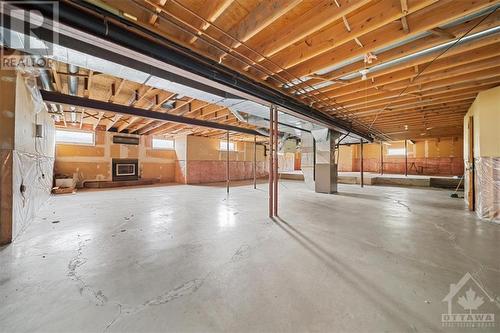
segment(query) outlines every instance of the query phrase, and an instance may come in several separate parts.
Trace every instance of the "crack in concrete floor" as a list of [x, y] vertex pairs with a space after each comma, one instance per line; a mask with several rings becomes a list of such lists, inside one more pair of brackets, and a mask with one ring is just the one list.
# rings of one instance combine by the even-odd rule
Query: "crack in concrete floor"
[[228, 261], [220, 265], [219, 268], [208, 272], [203, 278], [196, 278], [185, 282], [180, 285], [169, 290], [160, 295], [150, 299], [138, 306], [132, 307], [124, 305], [120, 303], [116, 303], [119, 308], [118, 314], [107, 324], [103, 331], [104, 332], [108, 331], [112, 326], [121, 320], [126, 316], [134, 315], [142, 311], [151, 306], [156, 306], [166, 304], [177, 299], [191, 295], [197, 292], [208, 278], [214, 274], [218, 269], [223, 269], [226, 265], [241, 261], [249, 256], [250, 250], [250, 245], [244, 244], [237, 249]]
[[[418, 322], [419, 317], [434, 323], [433, 313], [414, 309], [415, 303], [431, 293], [437, 298], [453, 280], [449, 278], [469, 270], [479, 269], [493, 290], [499, 286], [494, 279], [500, 272], [484, 244], [494, 244], [496, 228], [482, 225], [474, 218], [462, 213], [459, 202], [444, 198], [443, 191], [411, 190], [367, 187], [362, 191], [353, 186], [340, 186], [346, 196], [321, 196], [307, 191], [293, 183], [286, 183], [290, 190], [281, 194], [282, 215], [298, 230], [311, 239], [305, 242], [320, 258], [305, 256], [303, 246], [292, 241], [266, 217], [266, 198], [262, 198], [263, 209], [255, 198], [266, 191], [253, 192], [248, 189], [233, 189], [230, 199], [220, 203], [225, 194], [219, 195], [215, 188], [177, 186], [166, 189], [131, 189], [98, 193], [105, 200], [96, 207], [93, 193], [79, 193], [73, 197], [56, 198], [61, 201], [89, 202], [90, 217], [80, 217], [73, 222], [74, 212], [68, 211], [57, 217], [62, 223], [46, 225], [34, 223], [20, 244], [11, 247], [18, 252], [8, 260], [9, 252], [0, 253], [0, 264], [8, 263], [6, 276], [0, 272], [0, 279], [4, 284], [0, 296], [9, 295], [9, 307], [0, 306], [0, 321], [8, 319], [4, 327], [14, 330], [26, 327], [59, 330], [72, 322], [48, 323], [40, 317], [28, 322], [10, 318], [9, 308], [20, 314], [31, 304], [39, 304], [69, 317], [95, 319], [95, 325], [76, 323], [74, 329], [101, 331], [125, 330], [140, 325], [190, 324], [194, 322], [211, 325], [211, 315], [223, 315], [225, 321], [212, 327], [234, 331], [243, 315], [255, 330], [274, 330], [285, 327], [280, 321], [283, 310], [294, 315], [288, 319], [300, 330], [331, 327], [342, 330], [355, 328], [349, 321], [364, 319], [359, 316], [342, 317], [332, 305], [331, 297], [341, 297], [343, 311], [354, 315], [358, 309], [368, 310], [374, 321], [369, 327], [391, 331], [422, 331], [426, 326]], [[209, 202], [196, 211], [166, 210], [158, 202], [165, 196], [193, 200], [192, 194]], [[69, 307], [46, 303], [51, 299], [48, 292], [42, 298], [34, 296], [33, 291], [42, 288], [47, 292], [79, 290], [82, 297], [63, 299]], [[22, 270], [35, 270], [42, 275], [52, 270], [68, 282], [61, 289], [51, 281], [59, 279], [53, 275], [36, 282], [24, 279], [20, 285], [12, 283], [23, 274]], [[261, 297], [268, 291], [286, 301], [293, 290], [306, 301], [302, 307], [288, 303], [261, 302], [253, 297]], [[127, 200], [127, 210], [142, 209], [135, 217], [124, 211], [106, 213], [105, 208], [117, 200]], [[390, 285], [405, 284], [410, 293], [402, 300], [396, 292], [374, 277], [390, 280]], [[462, 250], [470, 259], [454, 255], [450, 264], [440, 256], [450, 246], [456, 251]], [[373, 302], [349, 300], [360, 291], [374, 295]], [[43, 253], [52, 258], [43, 269], [34, 267]], [[244, 303], [235, 299], [242, 293], [242, 282], [257, 289], [246, 291]], [[174, 272], [169, 268], [185, 259], [186, 254], [191, 258], [181, 265], [183, 271]], [[152, 282], [160, 281], [132, 292], [124, 288]], [[440, 210], [435, 200], [446, 200], [446, 210]], [[162, 289], [162, 276], [168, 276], [168, 288]], [[233, 225], [226, 223], [236, 212], [238, 217]], [[467, 237], [474, 237], [481, 243], [468, 244]], [[335, 317], [325, 317], [325, 309], [334, 311]], [[345, 268], [362, 275], [342, 274]], [[393, 302], [404, 305], [404, 311], [398, 311]], [[345, 218], [348, 211], [356, 211], [352, 219]], [[282, 283], [284, 272], [290, 272], [286, 283]], [[281, 310], [277, 319], [268, 313]], [[480, 255], [485, 255], [479, 262], [480, 266], [473, 260]], [[131, 275], [125, 279], [115, 276], [122, 273]], [[204, 313], [214, 306], [219, 307], [212, 313]], [[368, 271], [370, 276], [368, 280], [360, 279]], [[428, 308], [439, 306], [433, 299], [433, 305], [423, 305]], [[396, 202], [404, 194], [404, 205]], [[260, 281], [261, 272], [267, 273], [264, 281]], [[117, 233], [110, 243], [108, 234]], [[105, 307], [96, 313], [93, 306]], [[56, 261], [62, 252], [64, 261]], [[232, 312], [241, 317], [234, 321]], [[48, 237], [41, 234], [52, 229]], [[119, 233], [122, 227], [130, 232]], [[337, 286], [347, 292], [336, 291]], [[403, 273], [409, 269], [413, 275]], [[391, 273], [381, 273], [387, 268]], [[97, 213], [100, 220], [93, 220]], [[134, 304], [134, 297], [141, 300]], [[384, 294], [376, 293], [383, 288]], [[174, 306], [163, 307], [174, 302]]]

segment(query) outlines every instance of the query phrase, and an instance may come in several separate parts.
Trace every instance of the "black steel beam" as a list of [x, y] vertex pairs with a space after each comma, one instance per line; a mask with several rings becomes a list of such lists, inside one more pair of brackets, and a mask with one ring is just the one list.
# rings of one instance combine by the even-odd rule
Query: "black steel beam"
[[[368, 134], [353, 129], [351, 124], [345, 121], [325, 114], [275, 89], [260, 83], [176, 43], [137, 24], [105, 10], [88, 2], [82, 1], [75, 2], [61, 1], [58, 7], [60, 22], [67, 25], [129, 49], [151, 57], [178, 68], [209, 79], [214, 82], [218, 83], [256, 97], [278, 106], [283, 107], [314, 122], [319, 123], [338, 131], [351, 134], [369, 141], [373, 140]], [[43, 1], [39, 3], [31, 1], [27, 2], [20, 2], [14, 5], [26, 9], [35, 9], [52, 18], [54, 6]], [[85, 52], [100, 47], [96, 45], [91, 45], [75, 40], [72, 45], [79, 44], [79, 48], [85, 48]], [[127, 62], [133, 68], [144, 68], [145, 64], [130, 57]], [[106, 50], [109, 60], [124, 58], [123, 56], [111, 50]], [[66, 36], [60, 35], [59, 39], [61, 44], [70, 39]], [[206, 91], [221, 90], [206, 85]], [[200, 82], [194, 82], [193, 87], [200, 86]], [[221, 91], [223, 97], [227, 92]], [[43, 38], [43, 33], [38, 37]], [[150, 38], [144, 38], [145, 34]]]
[[50, 91], [42, 90], [41, 94], [44, 101], [50, 103], [63, 104], [85, 108], [117, 113], [125, 115], [136, 116], [150, 119], [204, 127], [254, 135], [262, 136], [262, 134], [252, 129], [229, 125], [208, 121], [180, 116], [167, 113], [163, 113], [117, 104], [91, 99], [68, 95]]

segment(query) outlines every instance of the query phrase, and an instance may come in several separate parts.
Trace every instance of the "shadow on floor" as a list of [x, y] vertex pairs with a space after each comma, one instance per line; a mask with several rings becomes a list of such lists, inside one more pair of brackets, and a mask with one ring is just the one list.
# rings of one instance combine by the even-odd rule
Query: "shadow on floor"
[[416, 327], [411, 327], [407, 320], [408, 316], [414, 318], [429, 331], [439, 331], [441, 328], [434, 323], [429, 322], [425, 318], [411, 310], [397, 299], [385, 293], [381, 288], [340, 260], [320, 245], [315, 242], [280, 217], [273, 218], [273, 223], [284, 231], [298, 243], [309, 252], [337, 274], [347, 283], [351, 285], [355, 290], [359, 290], [366, 299], [377, 306], [384, 311], [387, 317], [395, 321], [400, 326], [406, 330], [410, 328], [416, 330]]
[[[235, 187], [252, 186], [253, 184], [253, 180], [232, 180], [234, 181], [230, 181], [229, 185], [230, 189], [231, 187]], [[225, 188], [227, 185], [225, 181], [223, 182], [204, 183], [194, 184], [188, 184], [186, 185], [193, 186], [216, 187]], [[268, 182], [267, 178], [261, 178], [256, 180], [257, 185], [258, 184], [265, 184]]]
[[342, 192], [339, 191], [336, 195], [346, 197], [356, 198], [360, 199], [375, 200], [377, 201], [383, 199], [385, 198], [379, 195], [375, 195], [362, 193], [358, 193]]

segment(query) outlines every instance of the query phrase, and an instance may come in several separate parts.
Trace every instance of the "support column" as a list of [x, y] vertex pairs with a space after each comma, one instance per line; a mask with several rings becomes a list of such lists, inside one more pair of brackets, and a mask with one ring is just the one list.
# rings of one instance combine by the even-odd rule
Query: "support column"
[[360, 176], [360, 184], [362, 188], [364, 185], [364, 163], [363, 158], [364, 160], [363, 145], [363, 139], [360, 139]]
[[313, 150], [313, 181], [317, 180], [316, 179], [316, 151], [317, 153], [316, 146], [316, 141], [314, 137], [312, 138]]
[[314, 173], [315, 161], [314, 142], [313, 136], [307, 132], [303, 132], [301, 135], [301, 170], [304, 176], [304, 180], [305, 184], [309, 189], [314, 190]]
[[273, 130], [274, 138], [274, 188], [273, 201], [274, 199], [273, 208], [273, 215], [278, 217], [278, 193], [279, 177], [278, 168], [279, 170], [278, 159], [278, 144], [279, 139], [278, 120], [278, 108], [274, 106], [274, 132]]
[[253, 160], [253, 184], [255, 190], [256, 188], [256, 150], [257, 152], [256, 145], [256, 135], [254, 135], [254, 143]]
[[316, 144], [315, 173], [315, 191], [319, 193], [337, 193], [337, 184], [338, 178], [337, 165], [335, 159], [336, 140], [340, 137], [340, 133], [332, 130], [326, 129], [314, 130], [311, 132], [315, 139]]
[[383, 166], [383, 143], [381, 140], [380, 145], [380, 173], [382, 176], [384, 171]]
[[407, 152], [407, 140], [405, 140], [404, 143], [405, 159], [405, 176], [408, 176], [408, 169]]
[[274, 130], [273, 125], [274, 120], [273, 119], [274, 117], [273, 106], [271, 106], [270, 111], [269, 134], [269, 217], [272, 218], [273, 216], [273, 193], [274, 195], [273, 186], [273, 179], [274, 173], [273, 164], [273, 154], [274, 146], [273, 141], [274, 133], [273, 135]]
[[227, 189], [227, 193], [229, 193], [230, 179], [230, 167], [229, 162], [230, 158], [229, 137], [229, 131], [227, 131], [226, 136], [226, 148], [227, 146], [226, 153], [226, 179]]

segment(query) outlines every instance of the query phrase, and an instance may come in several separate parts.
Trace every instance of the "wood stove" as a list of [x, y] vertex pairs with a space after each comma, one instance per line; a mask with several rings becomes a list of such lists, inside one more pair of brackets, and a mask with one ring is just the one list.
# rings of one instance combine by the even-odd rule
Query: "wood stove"
[[112, 159], [112, 181], [139, 180], [138, 159]]

